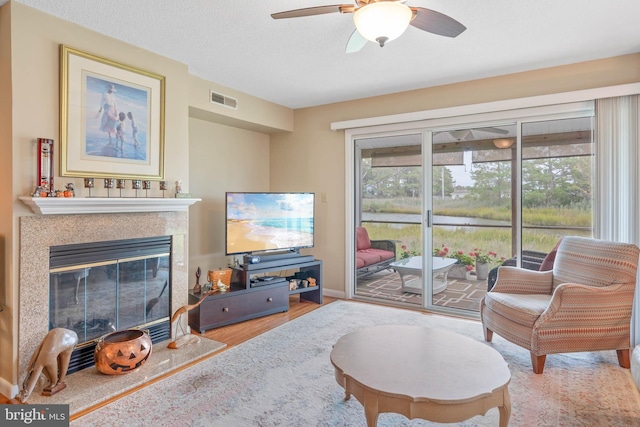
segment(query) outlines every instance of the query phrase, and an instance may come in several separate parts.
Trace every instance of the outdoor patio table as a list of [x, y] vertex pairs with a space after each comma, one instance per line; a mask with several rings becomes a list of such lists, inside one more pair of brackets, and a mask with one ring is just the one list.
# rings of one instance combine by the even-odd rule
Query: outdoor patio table
[[[420, 279], [422, 276], [422, 256], [416, 256], [403, 259], [390, 264], [390, 267], [394, 268], [400, 276], [402, 285], [402, 291], [418, 294], [422, 294], [422, 283]], [[445, 290], [447, 286], [447, 279], [448, 273], [451, 268], [457, 261], [457, 259], [437, 257], [432, 257], [433, 281], [433, 295]], [[405, 281], [405, 275], [419, 276], [415, 279]]]

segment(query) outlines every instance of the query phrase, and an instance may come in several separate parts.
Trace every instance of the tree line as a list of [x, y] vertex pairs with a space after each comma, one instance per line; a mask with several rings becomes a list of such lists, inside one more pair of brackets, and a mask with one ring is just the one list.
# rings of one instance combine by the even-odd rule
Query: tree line
[[[578, 207], [588, 208], [591, 204], [592, 190], [592, 156], [576, 156], [572, 157], [554, 157], [522, 160], [522, 202], [524, 208], [543, 207], [557, 208]], [[511, 161], [495, 161], [483, 163], [474, 163], [471, 176], [474, 185], [467, 187], [458, 187], [450, 170], [445, 166], [434, 166], [432, 188], [434, 197], [451, 198], [456, 190], [466, 190], [466, 197], [470, 197], [490, 206], [496, 207], [509, 206], [511, 202], [512, 176]], [[421, 198], [422, 173], [419, 166], [371, 167], [370, 159], [363, 159], [361, 179], [363, 198], [378, 199], [407, 198]]]

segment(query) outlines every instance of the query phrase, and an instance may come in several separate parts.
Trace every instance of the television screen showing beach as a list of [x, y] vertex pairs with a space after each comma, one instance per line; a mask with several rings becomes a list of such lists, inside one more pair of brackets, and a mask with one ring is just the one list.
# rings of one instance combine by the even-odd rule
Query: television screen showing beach
[[227, 254], [235, 254], [309, 247], [313, 247], [314, 227], [314, 193], [227, 193], [226, 208], [226, 250]]

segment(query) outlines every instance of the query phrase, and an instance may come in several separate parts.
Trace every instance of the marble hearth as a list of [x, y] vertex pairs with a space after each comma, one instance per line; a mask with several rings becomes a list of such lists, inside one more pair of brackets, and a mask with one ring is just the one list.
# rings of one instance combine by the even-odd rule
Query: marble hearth
[[162, 236], [172, 236], [171, 271], [171, 312], [188, 303], [188, 210], [164, 212], [90, 213], [63, 215], [58, 214], [26, 216], [20, 218], [20, 265], [18, 341], [18, 380], [20, 385], [25, 375], [31, 356], [48, 331], [49, 281], [49, 252], [51, 246]]

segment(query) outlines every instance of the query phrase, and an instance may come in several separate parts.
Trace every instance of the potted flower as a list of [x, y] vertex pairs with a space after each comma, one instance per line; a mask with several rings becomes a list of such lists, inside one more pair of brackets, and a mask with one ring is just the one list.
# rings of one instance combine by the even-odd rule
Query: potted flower
[[476, 278], [479, 280], [486, 280], [488, 276], [489, 268], [490, 263], [497, 257], [496, 253], [492, 251], [486, 251], [486, 252], [481, 249], [476, 248], [469, 254], [475, 258], [476, 268]]
[[447, 254], [447, 258], [452, 258], [457, 260], [457, 262], [451, 269], [449, 273], [449, 277], [455, 278], [470, 279], [470, 272], [474, 269], [475, 259], [471, 255], [471, 253], [466, 253], [462, 251], [453, 251]]
[[448, 248], [443, 245], [442, 244], [442, 248], [439, 249], [435, 248], [433, 250], [433, 256], [435, 257], [439, 257], [443, 258], [447, 257], [449, 250]]
[[404, 259], [416, 256], [418, 256], [422, 253], [416, 250], [409, 250], [406, 245], [402, 245], [401, 247], [401, 251], [399, 255], [399, 259]]

